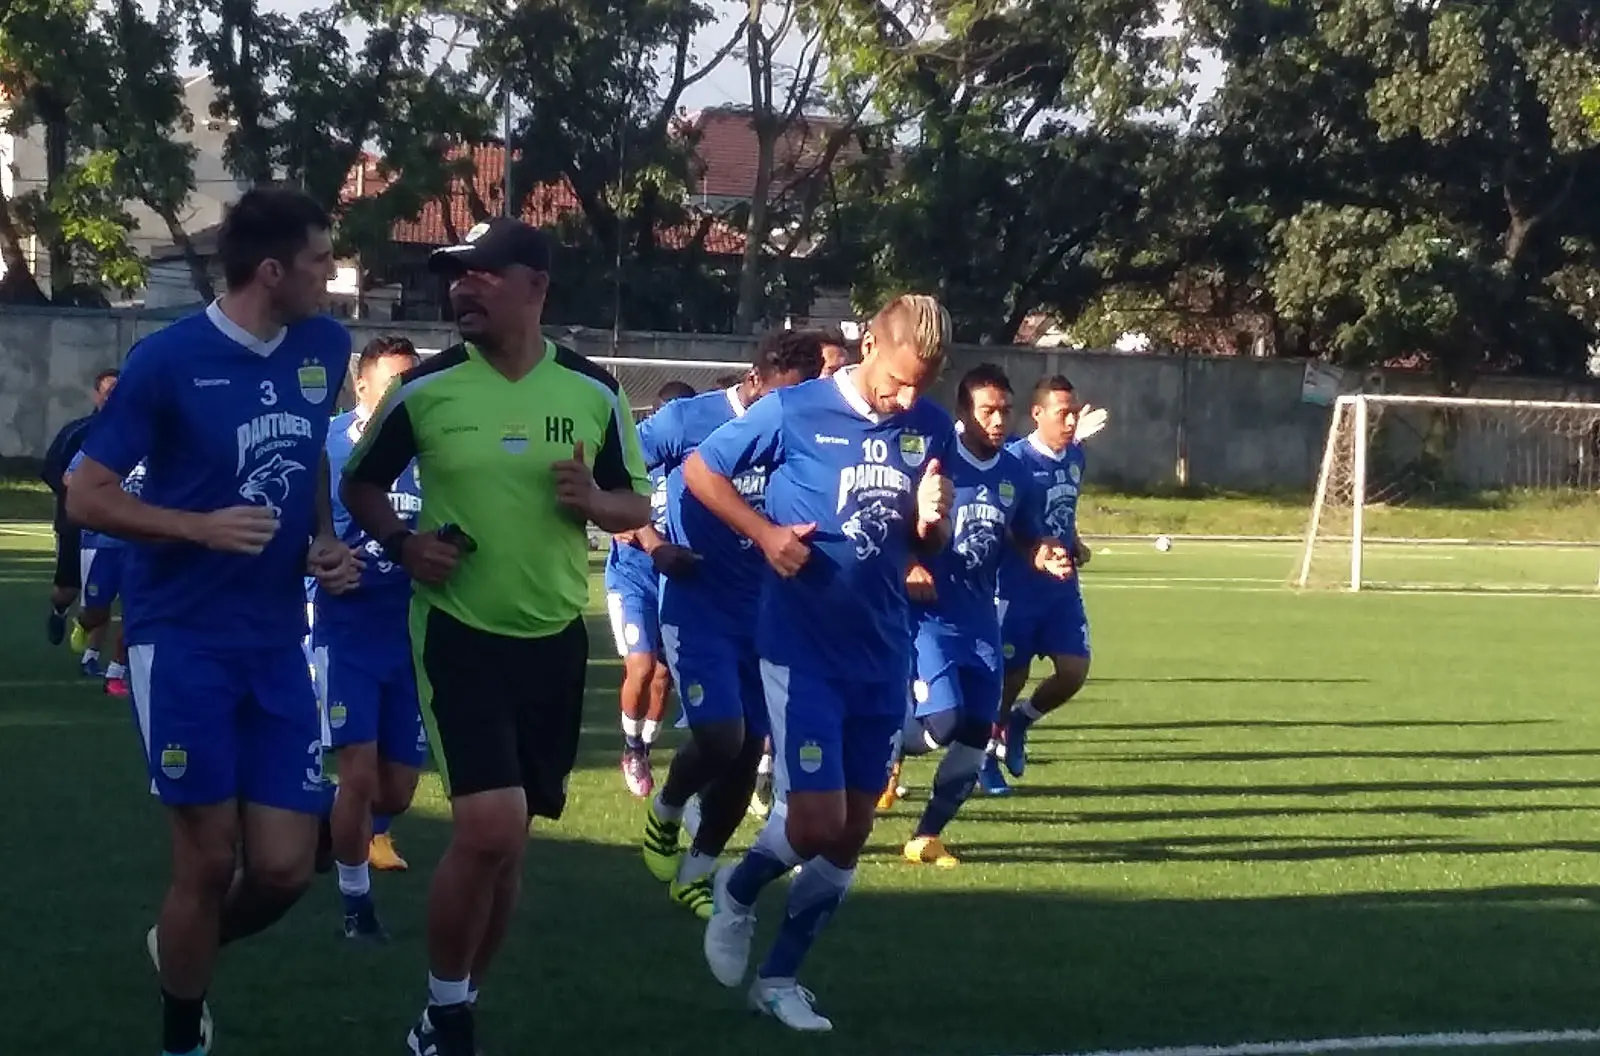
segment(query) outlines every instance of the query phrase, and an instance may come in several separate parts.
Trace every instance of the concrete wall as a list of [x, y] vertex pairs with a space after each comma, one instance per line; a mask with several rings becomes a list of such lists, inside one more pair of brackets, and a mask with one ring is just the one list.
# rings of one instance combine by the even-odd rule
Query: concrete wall
[[[1178, 484], [1180, 462], [1186, 455], [1188, 483], [1234, 489], [1311, 488], [1330, 418], [1329, 408], [1301, 402], [1304, 363], [1293, 361], [1146, 355], [991, 347], [958, 349], [935, 394], [947, 404], [957, 378], [974, 364], [990, 361], [1008, 372], [1024, 405], [1029, 388], [1046, 373], [1065, 372], [1089, 402], [1109, 409], [1113, 428], [1091, 447], [1091, 480], [1142, 487]], [[134, 341], [164, 324], [171, 315], [148, 313], [0, 308], [0, 457], [39, 457], [60, 425], [87, 411], [90, 380], [98, 370], [118, 365]], [[606, 331], [558, 331], [551, 336], [567, 338], [587, 355], [726, 362], [736, 371], [751, 351], [750, 339], [712, 335], [625, 333], [615, 345]], [[1570, 386], [1528, 379], [1494, 378], [1479, 382], [1474, 396], [1586, 400], [1600, 398], [1593, 386]], [[704, 388], [717, 369], [686, 366], [682, 369], [622, 367], [616, 369], [636, 403], [648, 403], [661, 382], [676, 376]], [[351, 326], [357, 345], [379, 334], [402, 332], [420, 348], [439, 349], [456, 340], [449, 324], [355, 324]], [[1427, 377], [1389, 374], [1381, 383], [1390, 392], [1430, 392]]]

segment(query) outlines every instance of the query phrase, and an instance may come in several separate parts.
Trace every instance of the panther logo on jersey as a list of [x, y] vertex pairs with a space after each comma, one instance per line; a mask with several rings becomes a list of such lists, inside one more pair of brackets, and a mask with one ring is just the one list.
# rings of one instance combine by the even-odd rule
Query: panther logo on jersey
[[976, 519], [971, 523], [970, 527], [955, 545], [955, 551], [964, 557], [965, 566], [968, 571], [975, 571], [983, 567], [992, 560], [999, 547], [1000, 537], [994, 523], [986, 519]]
[[291, 485], [289, 478], [295, 473], [304, 471], [306, 467], [275, 453], [269, 461], [253, 469], [240, 486], [239, 493], [247, 502], [264, 505], [276, 516], [281, 516], [283, 505], [287, 500]]
[[881, 553], [890, 531], [901, 518], [901, 512], [884, 500], [874, 500], [857, 508], [841, 526], [841, 531], [854, 545], [856, 557], [861, 560], [866, 560]]

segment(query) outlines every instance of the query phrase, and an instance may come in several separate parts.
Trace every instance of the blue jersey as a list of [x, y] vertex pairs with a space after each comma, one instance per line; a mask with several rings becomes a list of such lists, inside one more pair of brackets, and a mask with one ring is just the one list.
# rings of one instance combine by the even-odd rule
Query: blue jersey
[[350, 334], [333, 318], [322, 316], [295, 322], [270, 341], [260, 341], [229, 320], [215, 304], [142, 340], [131, 352], [118, 383], [83, 446], [86, 456], [125, 476], [143, 459], [146, 469], [142, 499], [156, 507], [203, 513], [248, 503], [267, 507], [278, 517], [280, 529], [259, 556], [227, 554], [184, 543], [136, 544], [130, 547], [124, 589], [139, 602], [127, 621], [127, 640], [138, 645], [167, 630], [180, 630], [191, 643], [239, 648], [297, 645], [307, 632], [303, 579], [309, 540], [315, 531], [316, 489], [332, 402], [344, 384], [350, 352]]
[[[1059, 454], [1051, 451], [1035, 433], [1011, 443], [1006, 450], [1020, 460], [1030, 475], [1034, 485], [1029, 496], [1029, 517], [1043, 537], [1053, 538], [1070, 547], [1076, 536], [1076, 518], [1081, 483], [1085, 469], [1084, 449], [1080, 443], [1072, 442]], [[1018, 554], [1007, 558], [1000, 577], [1001, 595], [1026, 603], [1027, 593], [1043, 583], [1058, 585], [1062, 582], [1033, 569]]]
[[999, 570], [1003, 559], [1012, 550], [1011, 537], [1030, 543], [1041, 535], [1035, 522], [1036, 504], [1030, 501], [1034, 481], [1017, 457], [1003, 450], [983, 461], [958, 442], [956, 455], [945, 468], [955, 491], [952, 507], [953, 534], [950, 547], [922, 562], [934, 579], [937, 601], [932, 605], [914, 605], [919, 636], [958, 638], [977, 647], [980, 654], [999, 661], [1000, 619], [996, 601]]
[[[661, 608], [662, 622], [669, 625], [707, 627], [744, 638], [753, 636], [765, 562], [760, 550], [717, 518], [684, 487], [682, 463], [719, 426], [746, 413], [736, 388], [708, 392], [667, 405], [640, 429], [640, 440], [646, 464], [667, 470], [669, 535], [672, 541], [700, 553], [703, 560], [694, 572], [663, 584]], [[732, 480], [741, 495], [757, 511], [765, 510], [766, 466], [752, 466]]]
[[[366, 562], [356, 589], [341, 595], [315, 591], [314, 627], [319, 643], [327, 634], [359, 630], [362, 640], [396, 635], [402, 644], [406, 643], [406, 624], [410, 594], [410, 580], [403, 568], [387, 559], [378, 540], [374, 539], [351, 519], [334, 485], [332, 498], [335, 529], [340, 538]], [[326, 446], [330, 467], [330, 480], [337, 482], [365, 424], [351, 411], [331, 421]], [[414, 462], [404, 470], [388, 491], [392, 508], [408, 528], [414, 529], [422, 504]]]
[[[98, 550], [119, 548], [126, 545], [125, 541], [117, 537], [84, 528], [81, 532], [81, 547], [86, 550]], [[137, 497], [142, 494], [145, 466], [141, 459], [122, 480], [122, 490]], [[68, 473], [75, 471], [83, 460], [84, 454], [80, 449], [71, 459], [67, 468]]]
[[[619, 591], [654, 596], [658, 588], [659, 575], [650, 556], [637, 546], [621, 543], [612, 538], [604, 569], [604, 587], [609, 592]], [[667, 534], [667, 485], [665, 473], [651, 467], [647, 473], [652, 486], [651, 499], [651, 525], [664, 538]], [[642, 438], [644, 426], [651, 419], [646, 419], [646, 423], [641, 423], [640, 432]]]
[[777, 665], [804, 668], [815, 676], [863, 682], [905, 682], [911, 669], [910, 611], [903, 582], [911, 560], [916, 518], [916, 487], [926, 464], [935, 459], [948, 466], [954, 434], [950, 416], [928, 400], [921, 400], [907, 412], [882, 417], [873, 411], [853, 385], [854, 370], [847, 368], [830, 378], [810, 381], [772, 392], [702, 441], [698, 451], [710, 469], [732, 480], [757, 467], [771, 467], [765, 495], [767, 516], [781, 526], [815, 522], [809, 561], [792, 580], [765, 574], [757, 627], [757, 650], [763, 658]]

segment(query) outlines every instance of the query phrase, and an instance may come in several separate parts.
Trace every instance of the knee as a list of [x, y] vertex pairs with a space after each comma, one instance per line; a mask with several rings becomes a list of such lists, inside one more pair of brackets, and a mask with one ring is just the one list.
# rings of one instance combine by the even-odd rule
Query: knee
[[377, 806], [376, 802], [380, 797], [380, 782], [374, 767], [362, 764], [353, 764], [342, 756], [339, 763], [339, 776], [337, 796], [341, 798], [347, 797], [353, 802]]
[[1070, 692], [1076, 692], [1086, 683], [1089, 671], [1090, 661], [1088, 657], [1072, 656], [1059, 656], [1054, 658], [1054, 679]]
[[394, 816], [404, 813], [410, 806], [415, 794], [417, 779], [414, 774], [383, 774], [377, 782], [378, 786], [372, 809], [376, 813]]
[[309, 860], [284, 860], [247, 861], [244, 879], [253, 892], [264, 899], [281, 904], [291, 904], [304, 894], [311, 884], [312, 864]]
[[746, 736], [743, 721], [736, 719], [701, 724], [693, 728], [692, 733], [696, 747], [705, 760], [719, 766], [730, 766], [743, 757], [749, 740]]
[[844, 843], [844, 834], [847, 828], [847, 814], [843, 796], [822, 793], [803, 795], [791, 794], [785, 822], [785, 833], [792, 848], [804, 859], [828, 852]]
[[949, 743], [974, 748], [983, 751], [987, 749], [992, 731], [992, 725], [989, 721], [965, 714], [953, 727]]
[[654, 654], [646, 652], [632, 652], [625, 657], [623, 663], [625, 680], [637, 684], [647, 683], [655, 676], [658, 665]]
[[198, 893], [220, 899], [225, 896], [233, 881], [238, 865], [237, 852], [233, 840], [211, 841], [205, 845], [188, 847], [174, 857], [174, 883]]
[[529, 822], [525, 801], [513, 790], [498, 790], [469, 797], [470, 804], [458, 800], [453, 809], [452, 851], [475, 859], [485, 867], [499, 867], [516, 860], [526, 844]]
[[950, 744], [956, 735], [961, 718], [956, 711], [950, 710], [927, 716], [921, 720], [922, 734], [932, 748], [942, 748]]

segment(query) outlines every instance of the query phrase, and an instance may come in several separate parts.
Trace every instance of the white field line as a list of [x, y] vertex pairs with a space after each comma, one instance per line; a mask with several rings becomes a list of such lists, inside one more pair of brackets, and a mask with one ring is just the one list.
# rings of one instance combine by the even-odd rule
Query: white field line
[[1187, 1046], [1049, 1054], [1053, 1056], [1316, 1056], [1328, 1053], [1365, 1053], [1405, 1050], [1484, 1049], [1518, 1046], [1569, 1045], [1600, 1042], [1600, 1029], [1580, 1030], [1418, 1034], [1324, 1039], [1294, 1042], [1249, 1043], [1215, 1046]]
[[[1297, 591], [1284, 579], [1259, 580], [1222, 577], [1207, 579], [1159, 578], [1093, 579], [1086, 578], [1086, 591], [1107, 590], [1182, 590], [1251, 593], [1301, 593], [1313, 595], [1324, 595], [1349, 593], [1339, 588]], [[1408, 589], [1367, 586], [1360, 593], [1390, 597], [1411, 596], [1423, 597], [1572, 598], [1593, 601], [1600, 597], [1600, 590], [1591, 593], [1546, 591], [1514, 588], [1482, 588], [1476, 589], [1421, 586]], [[1276, 586], [1250, 584], [1272, 583]]]

